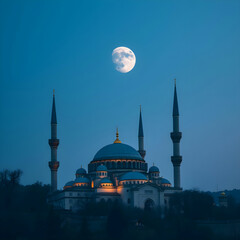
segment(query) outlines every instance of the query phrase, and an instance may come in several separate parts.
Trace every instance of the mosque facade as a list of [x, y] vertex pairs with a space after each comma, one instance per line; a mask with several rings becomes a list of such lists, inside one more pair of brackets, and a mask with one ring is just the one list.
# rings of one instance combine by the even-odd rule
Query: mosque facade
[[59, 161], [57, 161], [57, 150], [59, 143], [57, 136], [57, 122], [55, 102], [55, 95], [53, 95], [52, 113], [51, 120], [51, 139], [49, 139], [49, 143], [51, 150], [51, 161], [49, 161], [49, 167], [51, 171], [51, 192], [48, 197], [48, 203], [53, 205], [56, 209], [76, 210], [84, 207], [87, 202], [92, 201], [98, 202], [103, 201], [107, 202], [118, 201], [128, 206], [142, 208], [167, 207], [169, 204], [169, 198], [173, 193], [182, 191], [180, 180], [180, 168], [182, 160], [180, 153], [180, 142], [182, 134], [179, 130], [179, 113], [176, 84], [175, 82], [174, 92], [173, 111], [173, 130], [170, 135], [173, 143], [173, 156], [170, 158], [173, 165], [173, 187], [169, 180], [160, 176], [160, 172], [158, 166], [151, 166], [148, 170], [148, 165], [145, 159], [146, 152], [144, 148], [144, 138], [142, 117], [141, 108], [140, 111], [138, 137], [138, 151], [128, 145], [121, 142], [119, 138], [118, 129], [116, 135], [116, 140], [111, 144], [105, 146], [98, 151], [88, 165], [88, 170], [81, 168], [77, 169], [75, 173], [74, 180], [67, 182], [64, 186], [62, 190], [58, 190], [57, 185], [57, 173], [59, 166]]

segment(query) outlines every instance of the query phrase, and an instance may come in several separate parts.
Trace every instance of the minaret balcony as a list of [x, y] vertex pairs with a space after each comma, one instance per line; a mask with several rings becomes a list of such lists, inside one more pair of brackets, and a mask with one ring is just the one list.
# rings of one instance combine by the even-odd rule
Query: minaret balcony
[[59, 143], [59, 139], [49, 139], [49, 145], [52, 147], [58, 147]]
[[171, 160], [174, 166], [180, 166], [180, 165], [182, 161], [182, 156], [173, 156], [172, 155]]
[[171, 135], [170, 135], [173, 142], [174, 143], [179, 143], [182, 137], [182, 132], [171, 132]]
[[57, 171], [59, 167], [59, 161], [50, 161], [49, 163], [49, 167], [51, 170], [52, 171]]

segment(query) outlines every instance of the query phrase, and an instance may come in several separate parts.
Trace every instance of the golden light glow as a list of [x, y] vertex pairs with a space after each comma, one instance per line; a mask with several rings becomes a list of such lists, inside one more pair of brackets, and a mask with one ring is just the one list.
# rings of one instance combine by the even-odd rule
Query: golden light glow
[[116, 188], [110, 187], [108, 188], [99, 188], [98, 187], [97, 192], [108, 193], [115, 193], [116, 192]]
[[78, 186], [79, 187], [84, 186], [88, 186], [90, 184], [86, 183], [74, 183], [74, 186]]
[[147, 180], [140, 180], [137, 179], [133, 180], [126, 180], [120, 181], [120, 185], [124, 185], [137, 184], [143, 184], [147, 182]]
[[117, 189], [117, 193], [122, 194], [123, 190], [123, 186], [118, 186]]
[[171, 184], [167, 183], [162, 184], [163, 187], [171, 187]]
[[114, 185], [111, 183], [101, 183], [101, 187], [112, 187]]

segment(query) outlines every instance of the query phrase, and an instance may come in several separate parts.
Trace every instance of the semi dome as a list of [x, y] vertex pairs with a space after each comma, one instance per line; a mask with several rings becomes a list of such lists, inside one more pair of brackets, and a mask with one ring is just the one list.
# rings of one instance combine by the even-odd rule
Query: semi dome
[[115, 143], [107, 145], [99, 150], [94, 157], [93, 161], [100, 160], [122, 159], [126, 159], [143, 160], [140, 154], [132, 147], [126, 144], [120, 143]]
[[79, 168], [76, 172], [77, 176], [78, 175], [86, 174], [87, 173], [85, 169], [81, 167], [82, 168]]
[[107, 178], [103, 178], [100, 182], [100, 186], [103, 187], [112, 187], [113, 185], [112, 181], [111, 180]]
[[64, 189], [72, 187], [74, 183], [74, 181], [70, 181], [68, 182], [64, 185]]
[[159, 172], [159, 168], [155, 166], [152, 166], [151, 168], [150, 166], [149, 173], [158, 172]]
[[120, 181], [129, 180], [147, 180], [147, 178], [144, 174], [137, 172], [129, 172], [125, 174], [120, 178]]
[[102, 164], [103, 165], [98, 166], [96, 170], [97, 171], [107, 171], [107, 167], [106, 166]]
[[166, 185], [171, 185], [170, 181], [164, 178], [161, 178], [161, 184]]
[[76, 183], [89, 183], [90, 182], [88, 178], [83, 177], [80, 177], [76, 178], [77, 179], [73, 182]]
[[112, 184], [112, 181], [111, 180], [107, 178], [103, 178], [100, 182], [102, 184], [103, 183], [107, 183]]
[[74, 182], [73, 186], [78, 187], [88, 187], [90, 183], [90, 180], [88, 178], [84, 177], [77, 177], [75, 181]]

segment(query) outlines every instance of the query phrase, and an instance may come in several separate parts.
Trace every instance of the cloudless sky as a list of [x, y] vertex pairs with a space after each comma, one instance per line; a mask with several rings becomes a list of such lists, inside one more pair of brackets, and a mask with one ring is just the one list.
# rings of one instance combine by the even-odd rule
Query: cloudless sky
[[[160, 175], [168, 179], [173, 183], [173, 169], [171, 161], [172, 147], [170, 136], [172, 129], [173, 79], [177, 77], [177, 82], [180, 116], [180, 128], [183, 134], [181, 142], [181, 153], [184, 158], [180, 169], [183, 189], [218, 190], [240, 188], [240, 30], [240, 0], [234, 0], [186, 0], [181, 1], [175, 0], [95, 1], [13, 0], [0, 0], [0, 169], [23, 169], [22, 184], [30, 184], [36, 182], [50, 183], [50, 170], [48, 166], [50, 159], [50, 147], [49, 147], [52, 92], [55, 88], [59, 138], [58, 159], [60, 163], [58, 175], [60, 189], [68, 181], [74, 179], [75, 172], [82, 164], [85, 169], [99, 149], [115, 140], [115, 130], [118, 125], [121, 142], [137, 147], [139, 104], [142, 108], [145, 139], [146, 159], [150, 167], [154, 162], [160, 169]], [[127, 74], [116, 72], [111, 57], [113, 49], [120, 46], [125, 46], [133, 50], [136, 56], [136, 67]]]

